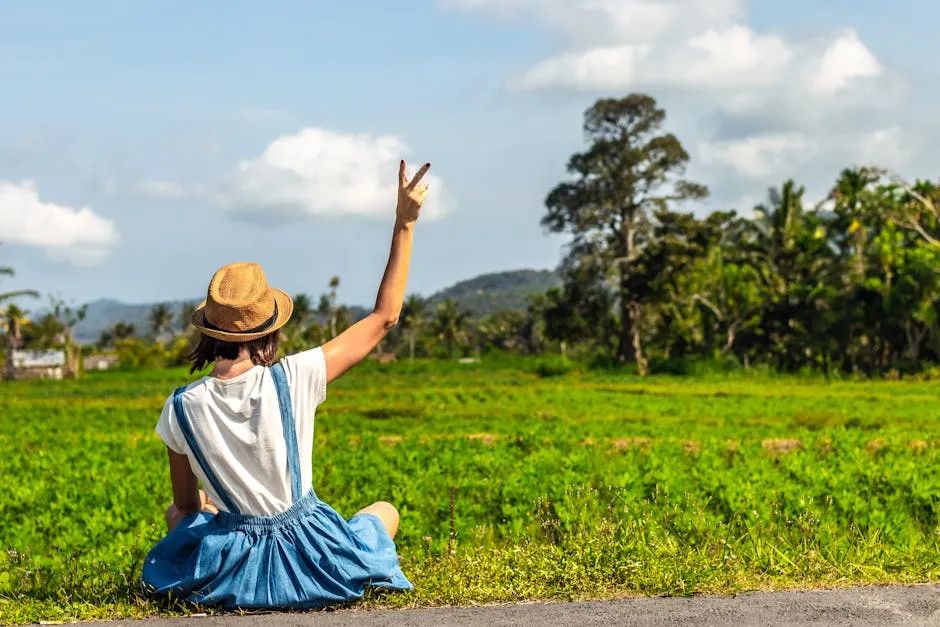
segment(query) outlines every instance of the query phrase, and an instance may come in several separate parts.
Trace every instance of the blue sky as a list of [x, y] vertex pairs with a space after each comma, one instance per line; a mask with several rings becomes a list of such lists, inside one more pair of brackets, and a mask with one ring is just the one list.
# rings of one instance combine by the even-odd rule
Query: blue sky
[[910, 176], [934, 176], [939, 161], [930, 150], [940, 134], [933, 110], [937, 98], [932, 27], [940, 17], [936, 2], [808, 2], [657, 0], [444, 0], [403, 3], [4, 2], [0, 13], [0, 263], [18, 271], [2, 288], [31, 287], [79, 302], [105, 296], [141, 303], [199, 295], [216, 267], [231, 260], [258, 260], [266, 266], [271, 282], [292, 292], [320, 293], [334, 273], [342, 277], [341, 300], [370, 303], [384, 264], [394, 207], [394, 166], [400, 153], [415, 163], [431, 160], [435, 192], [416, 234], [411, 290], [426, 293], [479, 273], [525, 267], [554, 267], [561, 255], [562, 239], [544, 234], [539, 225], [545, 195], [563, 176], [567, 156], [581, 148], [581, 112], [597, 98], [646, 90], [667, 107], [669, 126], [693, 155], [688, 174], [712, 188], [712, 199], [698, 211], [733, 207], [746, 211], [772, 186], [791, 176], [806, 184], [810, 195], [821, 196], [843, 165], [875, 162]]

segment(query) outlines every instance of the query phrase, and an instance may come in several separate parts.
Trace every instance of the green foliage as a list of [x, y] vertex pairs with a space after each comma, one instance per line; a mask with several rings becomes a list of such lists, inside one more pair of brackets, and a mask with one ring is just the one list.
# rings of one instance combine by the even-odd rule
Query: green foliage
[[148, 368], [161, 368], [167, 366], [170, 359], [167, 349], [162, 344], [145, 340], [141, 338], [129, 338], [117, 341], [115, 347], [118, 360], [118, 367], [129, 370]]
[[[347, 517], [372, 500], [392, 500], [402, 511], [402, 528], [397, 540], [404, 568], [418, 586], [414, 594], [381, 596], [367, 603], [393, 605], [490, 602], [526, 599], [566, 599], [628, 594], [688, 594], [776, 587], [940, 580], [940, 446], [937, 382], [837, 382], [714, 370], [706, 378], [632, 377], [621, 371], [539, 370], [547, 362], [497, 355], [472, 364], [418, 359], [395, 364], [366, 363], [329, 387], [328, 400], [318, 411], [313, 476], [318, 494]], [[152, 429], [167, 394], [188, 379], [184, 370], [91, 373], [81, 381], [14, 382], [0, 386], [1, 483], [6, 487], [0, 506], [0, 578], [0, 623], [76, 618], [131, 616], [188, 611], [154, 603], [138, 595], [137, 579], [143, 555], [163, 534], [162, 514], [170, 496], [164, 448]]]
[[468, 346], [470, 342], [469, 324], [470, 320], [469, 312], [462, 310], [453, 299], [446, 299], [437, 305], [430, 327], [432, 332], [440, 342], [440, 346], [443, 350], [441, 354], [450, 357], [456, 356]]
[[651, 251], [650, 247], [665, 241], [654, 232], [671, 215], [667, 210], [674, 202], [705, 198], [708, 192], [704, 186], [680, 178], [689, 156], [676, 137], [661, 130], [666, 114], [651, 96], [631, 93], [622, 99], [600, 99], [584, 113], [584, 134], [590, 144], [585, 152], [574, 154], [566, 167], [575, 180], [559, 184], [547, 196], [543, 226], [554, 232], [567, 232], [573, 235], [563, 269], [566, 294], [585, 291], [595, 296], [608, 292], [608, 297], [595, 298], [594, 303], [606, 312], [614, 305], [618, 318], [615, 355], [620, 361], [635, 361], [640, 372], [645, 374], [647, 360], [644, 352], [642, 328], [647, 304], [663, 293], [652, 279], [663, 274], [661, 250]]
[[553, 231], [569, 231], [573, 237], [562, 265], [563, 289], [546, 292], [540, 309], [548, 337], [558, 342], [585, 344], [622, 362], [634, 359], [638, 371], [687, 372], [693, 363], [726, 358], [747, 368], [759, 363], [787, 373], [807, 370], [868, 376], [912, 374], [940, 360], [940, 186], [925, 180], [910, 185], [873, 167], [843, 170], [823, 204], [807, 208], [804, 188], [791, 180], [769, 191], [767, 201], [754, 208], [754, 217], [747, 219], [730, 212], [714, 212], [702, 219], [668, 210], [671, 201], [702, 197], [702, 188], [675, 179], [687, 157], [676, 138], [658, 133], [665, 114], [649, 96], [632, 95], [620, 100], [601, 99], [585, 113], [585, 131], [591, 145], [568, 162], [575, 181], [562, 183], [549, 194], [543, 225]]
[[534, 359], [531, 368], [532, 372], [543, 378], [559, 376], [567, 374], [575, 370], [576, 364], [569, 359], [563, 356], [545, 356]]

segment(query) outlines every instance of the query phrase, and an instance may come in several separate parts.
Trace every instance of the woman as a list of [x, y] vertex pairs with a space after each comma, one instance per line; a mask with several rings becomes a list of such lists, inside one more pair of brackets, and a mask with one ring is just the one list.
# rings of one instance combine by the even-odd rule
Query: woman
[[414, 227], [428, 187], [419, 183], [431, 165], [426, 162], [409, 181], [404, 160], [400, 163], [398, 200], [389, 258], [372, 313], [323, 346], [276, 360], [278, 331], [290, 318], [294, 304], [286, 293], [269, 287], [259, 264], [233, 263], [218, 270], [210, 282], [206, 301], [193, 313], [192, 322], [202, 335], [191, 356], [193, 373], [214, 362], [212, 373], [176, 390], [166, 402], [156, 430], [167, 445], [174, 500], [165, 514], [170, 532], [148, 553], [143, 570], [143, 581], [150, 591], [189, 601], [229, 608], [303, 608], [359, 599], [368, 586], [397, 590], [413, 588], [400, 569], [393, 539], [399, 524], [398, 510], [384, 501], [367, 506], [347, 521], [317, 497], [312, 488], [312, 465], [314, 408], [325, 399], [326, 385], [367, 356], [399, 319], [406, 285]]

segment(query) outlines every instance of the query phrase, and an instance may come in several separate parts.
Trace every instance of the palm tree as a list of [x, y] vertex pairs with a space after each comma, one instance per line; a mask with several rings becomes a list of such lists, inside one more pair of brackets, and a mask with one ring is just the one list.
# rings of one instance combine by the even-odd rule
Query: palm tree
[[340, 278], [337, 276], [332, 276], [329, 283], [330, 290], [329, 295], [329, 299], [331, 307], [330, 312], [330, 330], [331, 338], [336, 336], [337, 330], [337, 290], [340, 284]]
[[762, 261], [755, 265], [769, 288], [778, 293], [786, 293], [788, 286], [790, 263], [795, 255], [796, 239], [803, 226], [804, 214], [802, 200], [805, 189], [797, 186], [792, 180], [787, 180], [780, 189], [769, 189], [768, 204], [757, 205], [754, 210], [754, 218], [751, 223], [755, 237], [753, 251]]
[[159, 336], [172, 327], [173, 319], [173, 315], [168, 305], [162, 303], [153, 306], [148, 315], [148, 322], [151, 334], [155, 340], [159, 338]]
[[64, 347], [66, 362], [66, 376], [73, 378], [78, 377], [81, 369], [80, 352], [74, 340], [74, 328], [85, 318], [87, 311], [87, 304], [76, 308], [67, 304], [61, 299], [53, 298], [51, 317], [61, 326], [61, 340]]
[[918, 181], [912, 185], [897, 175], [892, 175], [892, 180], [895, 186], [904, 192], [899, 199], [899, 207], [893, 211], [892, 220], [904, 228], [914, 231], [926, 242], [934, 247], [940, 248], [940, 186], [927, 181]]
[[[9, 379], [14, 377], [13, 360], [13, 351], [18, 347], [21, 340], [21, 326], [26, 320], [22, 311], [16, 305], [11, 303], [5, 311], [4, 318], [7, 340], [7, 349], [5, 373], [5, 377]], [[0, 303], [7, 302], [17, 298], [26, 297], [36, 298], [40, 295], [36, 290], [25, 289], [0, 293]], [[13, 277], [15, 273], [11, 267], [0, 267], [0, 275]]]
[[[0, 303], [6, 302], [13, 299], [24, 297], [31, 297], [35, 298], [39, 296], [38, 291], [27, 289], [0, 293]], [[0, 267], [0, 275], [13, 277], [15, 273], [13, 269], [9, 267]]]
[[427, 313], [426, 310], [427, 301], [418, 295], [413, 294], [408, 296], [404, 303], [399, 320], [402, 330], [408, 336], [409, 352], [409, 360], [413, 361], [415, 352], [415, 347], [416, 337], [420, 329], [426, 322]]
[[454, 299], [448, 298], [437, 306], [433, 326], [438, 338], [446, 345], [449, 356], [454, 356], [455, 348], [460, 344], [466, 342], [467, 336], [467, 324], [469, 320], [469, 313], [460, 309]]
[[337, 276], [332, 276], [329, 282], [329, 292], [321, 295], [316, 312], [317, 313], [327, 318], [330, 338], [336, 337], [337, 332], [337, 321], [338, 311], [336, 303], [337, 299], [337, 289], [340, 284], [340, 278]]
[[6, 354], [6, 359], [4, 373], [4, 378], [10, 380], [15, 377], [14, 358], [14, 351], [21, 345], [22, 339], [22, 327], [29, 322], [23, 311], [16, 305], [12, 303], [5, 308], [3, 315], [3, 321], [4, 331], [7, 339]]
[[868, 200], [872, 196], [874, 186], [878, 183], [881, 175], [876, 168], [859, 168], [843, 169], [828, 198], [832, 201], [832, 223], [835, 243], [841, 255], [848, 263], [847, 279], [852, 283], [859, 284], [863, 282], [866, 276], [866, 254], [870, 241], [882, 225], [874, 224], [872, 218], [880, 219], [881, 207], [872, 214]]
[[131, 337], [137, 332], [134, 324], [123, 321], [118, 321], [108, 329], [102, 331], [97, 345], [101, 349], [112, 347], [119, 341], [127, 339]]

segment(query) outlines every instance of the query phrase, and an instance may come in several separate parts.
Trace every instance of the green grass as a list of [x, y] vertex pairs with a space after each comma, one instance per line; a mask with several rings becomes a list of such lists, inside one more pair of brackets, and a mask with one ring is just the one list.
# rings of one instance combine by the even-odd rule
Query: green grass
[[[764, 377], [654, 378], [642, 380], [611, 372], [582, 373], [535, 361], [497, 359], [474, 365], [428, 362], [360, 367], [330, 387], [327, 402], [318, 411], [314, 467], [317, 493], [347, 516], [369, 502], [384, 498], [400, 506], [403, 524], [397, 540], [404, 570], [416, 585], [416, 592], [367, 600], [366, 605], [464, 604], [527, 599], [599, 598], [630, 594], [689, 594], [801, 586], [940, 581], [940, 384], [925, 382], [839, 382]], [[182, 369], [133, 373], [95, 373], [78, 382], [17, 382], [0, 385], [0, 486], [0, 549], [0, 623], [187, 612], [190, 608], [158, 605], [139, 595], [138, 573], [144, 554], [162, 535], [162, 514], [170, 495], [165, 451], [153, 428], [166, 395], [187, 377]]]

